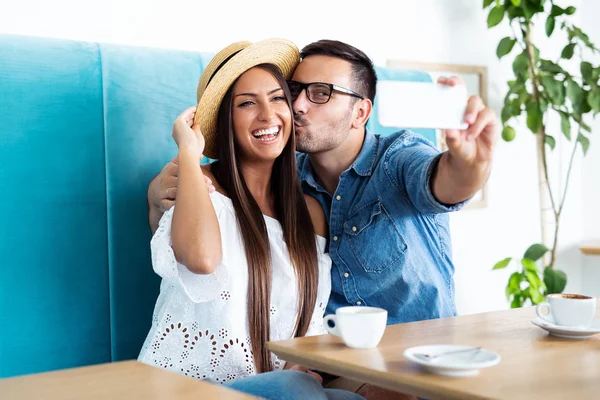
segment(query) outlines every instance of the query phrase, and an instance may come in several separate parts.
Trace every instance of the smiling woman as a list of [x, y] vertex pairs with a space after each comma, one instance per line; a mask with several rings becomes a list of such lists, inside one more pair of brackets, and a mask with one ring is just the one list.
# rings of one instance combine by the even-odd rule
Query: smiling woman
[[[266, 377], [268, 384], [257, 382], [260, 377], [252, 377], [247, 385], [237, 379], [260, 373], [283, 369], [297, 369], [315, 375], [300, 366], [289, 364], [267, 351], [267, 341], [324, 333], [321, 321], [330, 292], [331, 259], [325, 252], [325, 218], [320, 205], [313, 199], [305, 200], [297, 180], [295, 140], [290, 93], [286, 83], [299, 59], [298, 49], [290, 41], [275, 39], [252, 44], [248, 42], [235, 43], [218, 53], [203, 73], [198, 88], [198, 106], [186, 110], [175, 122], [172, 135], [178, 146], [177, 204], [163, 215], [151, 244], [154, 271], [164, 279], [151, 328], [139, 357], [141, 361], [193, 377], [231, 385], [240, 390], [268, 398], [330, 398], [339, 392], [317, 386], [311, 393], [287, 389], [285, 395], [271, 392], [273, 373]], [[199, 161], [205, 155], [218, 161], [201, 168]], [[217, 192], [209, 193], [206, 177], [214, 183]], [[348, 392], [348, 399], [361, 397]], [[287, 381], [290, 370], [280, 378]]]

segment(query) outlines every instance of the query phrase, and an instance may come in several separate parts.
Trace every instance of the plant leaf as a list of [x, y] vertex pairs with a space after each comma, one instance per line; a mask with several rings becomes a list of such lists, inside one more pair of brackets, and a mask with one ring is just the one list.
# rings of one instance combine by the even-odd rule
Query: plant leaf
[[542, 116], [541, 111], [538, 104], [534, 102], [529, 102], [526, 107], [527, 115], [527, 126], [532, 132], [536, 134], [540, 131], [542, 124]]
[[504, 124], [512, 117], [511, 108], [510, 104], [506, 104], [502, 109], [501, 114], [501, 119], [503, 124]]
[[537, 274], [538, 272], [538, 268], [535, 262], [535, 261], [532, 260], [527, 258], [523, 258], [521, 261], [521, 263], [524, 269], [524, 271], [527, 271], [532, 272]]
[[517, 295], [521, 293], [520, 289], [515, 290], [515, 289], [507, 285], [505, 289], [505, 293], [507, 300], [510, 300], [510, 296], [513, 295]]
[[511, 112], [512, 116], [515, 117], [520, 115], [522, 111], [521, 106], [521, 97], [515, 99], [510, 102]]
[[533, 273], [528, 271], [525, 271], [526, 280], [530, 283], [530, 288], [539, 289], [541, 281], [537, 275], [537, 273]]
[[589, 93], [590, 95], [591, 91], [583, 90], [580, 106], [581, 113], [584, 114], [589, 112], [593, 109], [592, 108], [588, 101]]
[[588, 35], [583, 32], [580, 28], [574, 26], [571, 30], [572, 34], [568, 35], [571, 37], [576, 37], [582, 41], [583, 41], [586, 46], [587, 47], [593, 50], [595, 49], [594, 45], [591, 42]]
[[539, 292], [539, 288], [529, 287], [528, 291], [530, 296], [531, 302], [532, 300], [533, 305], [537, 305], [545, 300], [544, 296]]
[[504, 37], [498, 44], [496, 53], [498, 58], [500, 59], [504, 56], [510, 53], [514, 46], [517, 40], [510, 37]]
[[556, 73], [565, 73], [565, 71], [557, 64], [549, 60], [541, 60], [540, 69], [545, 72]]
[[590, 143], [588, 138], [584, 136], [584, 135], [580, 133], [578, 136], [577, 140], [581, 145], [581, 146], [585, 156], [586, 155], [589, 148]]
[[555, 138], [549, 135], [545, 135], [545, 143], [549, 145], [552, 151], [553, 150], [554, 150], [556, 143]]
[[593, 78], [594, 73], [594, 69], [591, 63], [585, 61], [580, 63], [580, 69], [584, 82], [590, 84], [596, 81]]
[[540, 110], [543, 115], [547, 110], [548, 106], [548, 102], [543, 98], [544, 97], [540, 98]]
[[521, 0], [510, 0], [512, 4], [516, 7], [519, 7], [521, 4]]
[[540, 278], [539, 271], [535, 270], [537, 271], [525, 271], [526, 280], [529, 282], [530, 286], [538, 291], [542, 290], [546, 290], [546, 287], [542, 279]]
[[583, 121], [581, 113], [575, 112], [571, 116], [575, 119], [582, 129], [588, 132], [591, 132], [591, 127], [588, 125]]
[[561, 58], [567, 59], [571, 59], [574, 53], [575, 43], [570, 43], [564, 47], [561, 53]]
[[494, 0], [483, 0], [483, 9], [487, 8], [488, 6], [492, 4]]
[[597, 87], [593, 89], [595, 90], [590, 91], [587, 96], [587, 101], [590, 106], [594, 111], [595, 113], [599, 113], [600, 111], [600, 88], [598, 87]]
[[508, 286], [515, 290], [517, 289], [520, 290], [521, 280], [522, 282], [524, 275], [519, 272], [514, 272], [510, 277], [509, 279]]
[[561, 130], [566, 138], [570, 141], [571, 139], [571, 126], [569, 117], [567, 113], [560, 111], [559, 113], [561, 117]]
[[[521, 283], [524, 278], [523, 274], [519, 272], [514, 272], [510, 277], [507, 286], [505, 290], [506, 296], [507, 294], [507, 299], [510, 299], [510, 295], [514, 295], [513, 300], [521, 297]], [[522, 305], [522, 300], [520, 300], [519, 307]]]
[[[523, 257], [526, 259], [530, 260], [535, 262], [536, 261], [543, 257], [549, 250], [545, 245], [538, 243], [531, 245], [526, 251]], [[537, 271], [537, 266], [536, 269]]]
[[505, 3], [505, 7], [507, 10], [508, 17], [511, 21], [515, 18], [524, 17], [524, 13], [522, 8], [520, 7], [515, 7], [514, 5], [510, 4], [507, 6]]
[[529, 61], [527, 55], [523, 52], [515, 57], [512, 66], [514, 72], [517, 77], [521, 76], [522, 77], [526, 77], [528, 74], [528, 63]]
[[567, 278], [566, 274], [562, 271], [554, 269], [550, 267], [546, 267], [544, 270], [543, 278], [546, 288], [546, 292], [549, 294], [558, 293], [562, 293], [565, 287], [567, 282]]
[[565, 99], [564, 86], [562, 82], [554, 79], [552, 76], [546, 76], [541, 76], [541, 82], [544, 87], [549, 95], [551, 100], [554, 105], [560, 106], [564, 104]]
[[497, 25], [501, 22], [504, 17], [504, 9], [501, 7], [495, 6], [497, 7], [492, 8], [488, 16], [487, 21], [488, 28], [491, 28]]
[[523, 93], [527, 93], [524, 82], [518, 81], [511, 81], [515, 83], [511, 86], [509, 85], [510, 88], [507, 94], [509, 98], [511, 94], [515, 94], [519, 95]]
[[566, 86], [566, 93], [568, 97], [571, 101], [573, 108], [574, 112], [581, 114], [581, 107], [584, 94], [583, 89], [575, 81], [571, 79], [567, 79]]
[[549, 16], [546, 21], [546, 23], [545, 27], [547, 36], [550, 37], [552, 34], [554, 30], [555, 26], [555, 19], [553, 16]]
[[523, 299], [521, 296], [517, 295], [515, 295], [511, 303], [511, 308], [521, 308], [523, 305]]
[[508, 281], [507, 285], [505, 289], [505, 293], [507, 297], [507, 301], [508, 300], [510, 299], [510, 295], [519, 295], [521, 291], [521, 282], [524, 276], [519, 272], [514, 272], [510, 277]]
[[551, 9], [551, 16], [555, 17], [558, 16], [562, 15], [565, 11], [565, 10], [558, 6], [554, 5], [553, 5]]
[[575, 13], [576, 9], [576, 7], [572, 6], [570, 6], [566, 8], [565, 13], [568, 15], [573, 15]]
[[534, 15], [536, 11], [530, 6], [529, 2], [525, 1], [527, 2], [523, 3], [522, 7], [525, 17], [527, 20], [531, 20]]
[[495, 264], [492, 270], [502, 269], [506, 268], [512, 259], [512, 257], [508, 257], [500, 261]]

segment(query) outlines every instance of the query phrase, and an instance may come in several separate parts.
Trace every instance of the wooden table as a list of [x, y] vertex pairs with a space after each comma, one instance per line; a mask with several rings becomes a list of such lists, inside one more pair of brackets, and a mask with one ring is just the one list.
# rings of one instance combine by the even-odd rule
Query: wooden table
[[164, 400], [168, 399], [185, 400], [217, 399], [248, 400], [257, 398], [236, 391], [183, 376], [135, 361], [126, 361], [114, 363], [51, 372], [4, 379], [0, 379], [0, 397], [4, 400], [32, 400], [36, 399], [52, 400], [87, 399], [118, 400], [123, 399]]
[[[551, 336], [545, 331], [530, 323], [536, 314], [533, 307], [388, 326], [381, 342], [376, 349], [352, 349], [344, 345], [340, 338], [330, 335], [308, 337], [269, 343], [269, 348], [283, 359], [312, 368], [390, 389], [430, 399], [579, 399], [600, 399], [600, 334], [585, 340], [564, 339]], [[502, 359], [499, 365], [482, 370], [474, 377], [448, 377], [431, 374], [403, 357], [404, 350], [410, 347], [428, 344], [456, 344], [481, 346], [499, 353]]]
[[600, 240], [596, 240], [594, 241], [589, 241], [582, 244], [581, 243], [580, 249], [584, 254], [589, 255], [600, 255]]

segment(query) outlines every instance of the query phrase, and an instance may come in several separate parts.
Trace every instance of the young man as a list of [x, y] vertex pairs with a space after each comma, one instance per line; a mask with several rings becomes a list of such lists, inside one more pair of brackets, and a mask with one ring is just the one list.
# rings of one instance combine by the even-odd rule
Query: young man
[[[371, 114], [376, 88], [376, 77], [372, 62], [362, 51], [341, 42], [323, 40], [306, 46], [301, 53], [301, 62], [295, 71], [290, 86], [294, 101], [297, 150], [304, 153], [298, 157], [298, 167], [304, 191], [319, 200], [328, 217], [330, 236], [329, 251], [334, 263], [332, 274], [332, 292], [327, 313], [333, 313], [339, 306], [358, 305], [382, 307], [388, 310], [388, 324], [451, 316], [455, 315], [453, 272], [447, 211], [456, 211], [483, 186], [490, 173], [493, 149], [498, 133], [498, 122], [493, 112], [476, 96], [469, 99], [465, 120], [470, 125], [466, 131], [445, 131], [448, 151], [441, 154], [427, 141], [419, 135], [404, 131], [384, 137], [366, 131], [365, 125]], [[452, 85], [458, 83], [457, 77], [440, 82]]]
[[[477, 95], [470, 98], [464, 117], [469, 126], [465, 131], [445, 130], [448, 151], [440, 154], [433, 145], [421, 136], [405, 131], [382, 137], [366, 130], [365, 126], [371, 114], [376, 88], [376, 76], [372, 61], [360, 50], [339, 41], [322, 40], [305, 46], [301, 53], [301, 61], [290, 82], [295, 118], [298, 156], [298, 168], [304, 192], [318, 199], [325, 211], [329, 225], [329, 251], [333, 261], [331, 296], [326, 314], [333, 313], [339, 306], [358, 305], [381, 307], [388, 311], [388, 324], [452, 316], [456, 314], [454, 299], [453, 265], [447, 212], [457, 210], [484, 185], [490, 173], [494, 147], [498, 136], [499, 124], [493, 111], [486, 107]], [[177, 165], [171, 161], [149, 186], [150, 223], [154, 230], [165, 209], [172, 206], [176, 193]], [[454, 85], [461, 82], [458, 78], [441, 79], [440, 83]]]

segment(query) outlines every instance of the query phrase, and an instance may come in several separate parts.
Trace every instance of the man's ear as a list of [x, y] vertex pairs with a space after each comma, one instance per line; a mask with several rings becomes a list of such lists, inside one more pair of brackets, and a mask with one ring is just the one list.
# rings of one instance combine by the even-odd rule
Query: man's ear
[[356, 110], [355, 118], [352, 122], [352, 128], [357, 129], [364, 127], [371, 115], [373, 107], [371, 100], [367, 99], [359, 100]]

